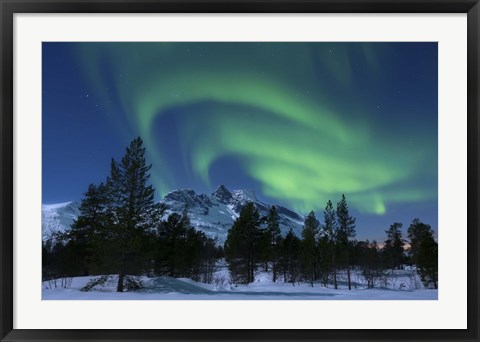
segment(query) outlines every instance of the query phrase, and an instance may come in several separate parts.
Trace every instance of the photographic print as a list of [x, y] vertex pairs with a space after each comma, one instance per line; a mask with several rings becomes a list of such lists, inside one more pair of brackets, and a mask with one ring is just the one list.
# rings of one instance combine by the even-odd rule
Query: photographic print
[[425, 42], [43, 42], [42, 55], [42, 300], [438, 300], [438, 213], [438, 43]]

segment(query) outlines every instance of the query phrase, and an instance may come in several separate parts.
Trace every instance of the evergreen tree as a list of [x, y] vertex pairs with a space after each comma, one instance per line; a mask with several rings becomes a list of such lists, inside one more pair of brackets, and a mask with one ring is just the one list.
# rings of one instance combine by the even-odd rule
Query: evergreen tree
[[383, 251], [383, 255], [387, 266], [392, 269], [399, 268], [403, 264], [404, 242], [401, 231], [402, 223], [396, 222], [391, 225], [389, 229], [385, 231], [387, 235], [384, 246]]
[[328, 240], [329, 248], [331, 252], [331, 258], [333, 275], [334, 285], [335, 289], [338, 289], [337, 280], [337, 268], [335, 256], [336, 252], [337, 229], [338, 227], [336, 220], [336, 214], [332, 204], [331, 200], [329, 200], [324, 211], [324, 218], [323, 231], [324, 235]]
[[355, 218], [349, 215], [349, 211], [347, 202], [344, 194], [342, 194], [341, 200], [337, 204], [337, 209], [336, 213], [338, 226], [337, 236], [337, 240], [341, 247], [343, 251], [345, 262], [347, 269], [347, 273], [348, 287], [351, 291], [351, 272], [350, 268], [351, 264], [350, 255], [350, 239], [355, 237], [356, 234], [355, 229]]
[[180, 277], [190, 277], [193, 266], [194, 260], [199, 248], [195, 229], [192, 226], [188, 214], [188, 205], [184, 205], [177, 229], [176, 236], [177, 240], [174, 254], [176, 258], [175, 262], [176, 266], [176, 273], [171, 276]]
[[365, 241], [360, 241], [355, 244], [355, 250], [357, 255], [357, 259], [358, 263], [362, 270], [362, 273], [365, 279], [368, 288], [373, 288], [375, 285], [377, 279], [382, 275], [380, 251], [377, 243], [374, 239], [371, 243], [367, 240]]
[[291, 228], [281, 243], [280, 254], [281, 265], [283, 270], [284, 282], [290, 282], [294, 285], [298, 279], [300, 264], [299, 266], [299, 262], [301, 251], [301, 241], [293, 232]]
[[76, 249], [71, 246], [67, 240], [65, 240], [63, 234], [54, 234], [51, 239], [42, 242], [42, 281], [49, 281], [50, 286], [56, 287], [60, 286], [63, 287], [67, 287], [73, 277], [79, 270], [78, 266], [75, 263], [77, 260], [75, 253]]
[[269, 260], [272, 264], [272, 270], [273, 282], [276, 282], [278, 274], [279, 251], [282, 238], [280, 229], [279, 224], [279, 217], [277, 208], [275, 206], [271, 206], [271, 207], [266, 218], [267, 227], [266, 231], [268, 236], [268, 242]]
[[182, 216], [176, 213], [172, 213], [168, 217], [166, 221], [162, 223], [160, 230], [158, 247], [157, 252], [158, 250], [156, 265], [157, 273], [167, 275], [171, 277], [179, 276], [182, 262], [182, 249], [181, 242], [184, 238], [186, 234], [182, 220]]
[[416, 217], [412, 222], [407, 231], [410, 242], [410, 252], [412, 259], [416, 266], [421, 279], [425, 287], [432, 287], [436, 289], [438, 288], [438, 245], [434, 239], [433, 231], [430, 225], [423, 223]]
[[260, 225], [255, 243], [256, 257], [257, 261], [259, 265], [263, 266], [263, 271], [268, 273], [269, 269], [269, 265], [271, 257], [270, 240], [269, 232], [266, 227], [263, 226], [266, 221], [266, 217], [260, 218]]
[[200, 257], [200, 266], [199, 281], [206, 283], [212, 283], [214, 274], [217, 268], [216, 264], [218, 259], [222, 257], [221, 253], [217, 247], [215, 240], [210, 238], [206, 238], [204, 234], [200, 232], [196, 232], [203, 236], [203, 241]]
[[167, 220], [161, 223], [159, 229], [155, 247], [156, 251], [155, 262], [155, 270], [157, 275], [167, 275], [171, 277], [187, 277], [197, 281], [212, 282], [217, 259], [221, 257], [213, 239], [207, 238], [203, 232], [198, 231], [191, 225], [188, 213], [188, 208], [186, 205], [181, 214], [173, 213], [168, 216]]
[[249, 201], [242, 209], [238, 218], [236, 219], [228, 233], [224, 248], [226, 260], [228, 264], [229, 270], [233, 281], [237, 283], [250, 283], [254, 281], [254, 275], [257, 265], [258, 257], [259, 253], [258, 248], [258, 243], [261, 238], [260, 231], [260, 217], [257, 209], [253, 203]]
[[145, 258], [145, 251], [141, 246], [148, 238], [148, 232], [154, 225], [154, 216], [157, 212], [157, 207], [154, 203], [154, 188], [149, 183], [151, 165], [146, 164], [145, 151], [142, 140], [139, 136], [131, 142], [119, 164], [112, 158], [110, 176], [107, 181], [109, 200], [108, 212], [112, 218], [112, 223], [105, 232], [109, 235], [107, 248], [111, 251], [117, 267], [118, 278], [117, 291], [123, 293], [127, 280], [127, 272], [139, 273]]
[[331, 250], [332, 252], [331, 246], [332, 248], [331, 242], [328, 237], [324, 233], [319, 237], [317, 250], [318, 258], [318, 275], [324, 287], [328, 287], [328, 284], [332, 267], [332, 255]]
[[313, 287], [313, 282], [315, 278], [315, 274], [317, 258], [317, 245], [316, 243], [319, 232], [319, 223], [315, 216], [314, 212], [312, 210], [306, 218], [305, 217], [304, 226], [302, 232], [302, 246], [303, 264], [306, 278], [309, 280], [311, 286]]
[[107, 208], [109, 204], [109, 198], [105, 184], [102, 183], [97, 186], [93, 184], [89, 185], [79, 208], [80, 214], [64, 237], [64, 241], [72, 248], [76, 260], [71, 260], [72, 267], [79, 264], [81, 268], [76, 274], [79, 275], [88, 275], [108, 270], [102, 268], [102, 263], [99, 255], [96, 251], [100, 233], [106, 226], [109, 222], [107, 214]]

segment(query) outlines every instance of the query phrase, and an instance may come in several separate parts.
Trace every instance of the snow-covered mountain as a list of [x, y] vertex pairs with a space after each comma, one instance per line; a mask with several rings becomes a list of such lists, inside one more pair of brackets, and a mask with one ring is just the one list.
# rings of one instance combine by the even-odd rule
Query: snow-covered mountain
[[[248, 190], [235, 190], [231, 191], [221, 184], [211, 195], [201, 194], [197, 194], [192, 190], [176, 190], [166, 195], [163, 200], [167, 208], [167, 213], [177, 212], [181, 213], [186, 204], [187, 206], [190, 219], [192, 223], [197, 229], [202, 231], [209, 237], [217, 238], [219, 242], [224, 242], [227, 236], [228, 231], [239, 214], [244, 205], [248, 202], [254, 202], [261, 216], [266, 216], [270, 207], [271, 206], [258, 200], [255, 195], [254, 191]], [[282, 234], [285, 236], [291, 227], [295, 234], [299, 236], [302, 228], [304, 217], [282, 206], [277, 206], [279, 213], [279, 221]]]
[[[193, 226], [197, 229], [204, 232], [207, 236], [217, 239], [218, 243], [224, 243], [228, 232], [244, 205], [248, 202], [254, 202], [261, 216], [265, 216], [271, 205], [259, 201], [252, 190], [229, 190], [221, 184], [211, 195], [197, 194], [192, 190], [176, 190], [166, 195], [162, 201], [166, 206], [166, 215], [175, 212], [180, 214], [187, 205], [190, 220]], [[65, 231], [79, 215], [79, 202], [69, 202], [42, 206], [42, 235], [44, 240], [48, 239], [54, 231]], [[300, 236], [304, 217], [282, 206], [277, 206], [279, 213], [279, 220], [281, 232], [284, 236], [292, 228], [295, 234]]]
[[44, 241], [52, 237], [53, 232], [62, 232], [69, 229], [74, 220], [78, 217], [79, 213], [79, 202], [64, 202], [66, 203], [52, 204], [46, 204], [42, 205], [42, 238]]

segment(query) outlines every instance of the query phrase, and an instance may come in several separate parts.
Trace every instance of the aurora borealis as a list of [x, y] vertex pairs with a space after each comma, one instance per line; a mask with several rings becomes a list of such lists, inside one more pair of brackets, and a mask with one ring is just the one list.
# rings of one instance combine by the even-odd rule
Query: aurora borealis
[[254, 189], [258, 197], [270, 203], [279, 203], [303, 213], [322, 210], [330, 198], [335, 204], [343, 192], [357, 216], [360, 230], [366, 235], [369, 226], [379, 218], [381, 223], [402, 220], [406, 225], [416, 216], [437, 227], [437, 44], [431, 43], [186, 43], [43, 43], [43, 202], [78, 199], [89, 183], [102, 180], [108, 172], [109, 158], [120, 156], [130, 140], [139, 135], [143, 138], [152, 167], [152, 180], [160, 196], [179, 188], [192, 188], [198, 192], [210, 193], [221, 183], [232, 189], [243, 188]]

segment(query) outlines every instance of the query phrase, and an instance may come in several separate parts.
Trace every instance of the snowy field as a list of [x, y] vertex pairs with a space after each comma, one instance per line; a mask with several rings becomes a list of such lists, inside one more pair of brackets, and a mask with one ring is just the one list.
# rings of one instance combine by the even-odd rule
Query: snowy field
[[354, 282], [354, 288], [349, 291], [344, 281], [340, 281], [338, 290], [333, 289], [331, 285], [327, 288], [316, 282], [312, 288], [308, 283], [298, 283], [294, 284], [281, 282], [273, 283], [269, 274], [265, 273], [257, 274], [255, 283], [244, 285], [231, 285], [223, 273], [217, 274], [215, 284], [204, 284], [185, 278], [177, 278], [163, 277], [151, 278], [143, 277], [144, 289], [120, 293], [115, 292], [116, 284], [116, 277], [112, 276], [110, 282], [105, 286], [89, 292], [84, 292], [80, 290], [92, 277], [77, 277], [68, 280], [66, 288], [61, 286], [61, 281], [57, 280], [57, 288], [52, 281], [43, 283], [42, 300], [438, 300], [438, 290], [425, 289], [421, 288], [411, 271], [396, 271], [396, 273], [383, 280], [384, 285], [378, 284], [376, 288], [368, 289], [359, 282]]

